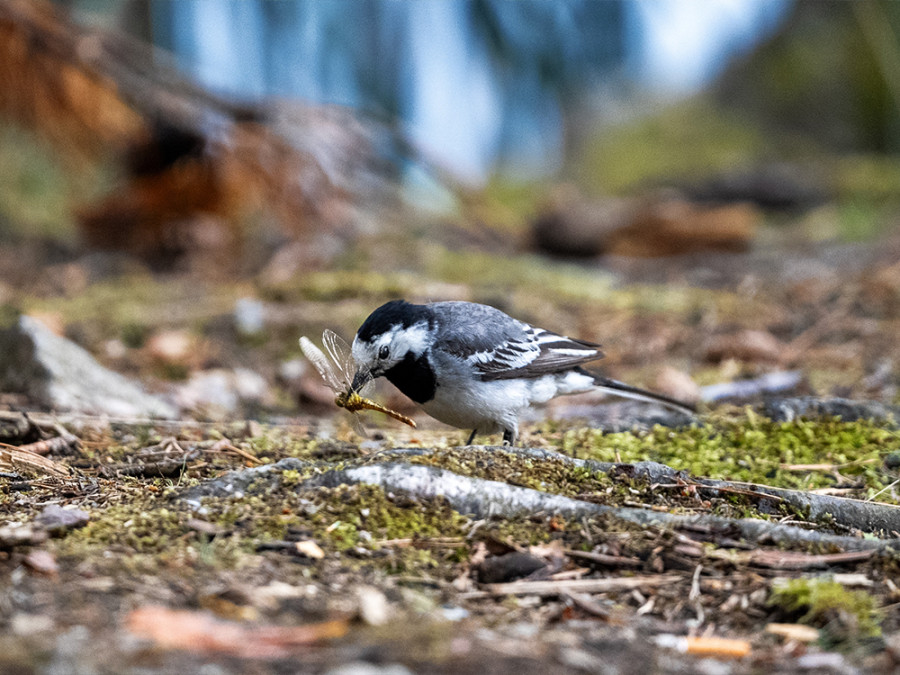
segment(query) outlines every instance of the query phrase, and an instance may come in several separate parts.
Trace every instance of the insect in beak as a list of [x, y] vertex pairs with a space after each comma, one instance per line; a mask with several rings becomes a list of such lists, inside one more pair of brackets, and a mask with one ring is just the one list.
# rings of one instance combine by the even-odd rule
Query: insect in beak
[[[328, 357], [306, 337], [301, 337], [299, 343], [302, 351], [319, 373], [327, 385], [336, 395], [334, 403], [352, 413], [362, 410], [373, 410], [389, 416], [396, 420], [415, 428], [416, 422], [408, 417], [365, 398], [358, 392], [373, 379], [371, 373], [365, 369], [353, 369], [349, 346], [334, 332], [326, 329], [323, 333], [323, 343], [328, 353]], [[360, 426], [360, 433], [364, 433]]]

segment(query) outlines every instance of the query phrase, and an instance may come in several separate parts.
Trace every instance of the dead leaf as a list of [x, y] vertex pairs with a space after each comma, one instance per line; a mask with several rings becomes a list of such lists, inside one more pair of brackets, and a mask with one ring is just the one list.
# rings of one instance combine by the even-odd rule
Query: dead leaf
[[299, 541], [295, 543], [295, 548], [298, 553], [306, 557], [313, 559], [322, 559], [326, 555], [319, 545], [315, 541], [309, 540], [305, 540], [303, 541]]
[[791, 640], [805, 643], [814, 642], [819, 639], [819, 631], [811, 626], [800, 624], [771, 623], [766, 625], [765, 632], [780, 636], [787, 640]]
[[784, 359], [786, 348], [784, 344], [770, 333], [766, 331], [746, 329], [732, 334], [716, 336], [710, 339], [705, 348], [705, 359], [712, 362], [723, 361], [730, 358], [753, 363], [761, 362], [768, 363], [779, 363]]
[[722, 658], [742, 658], [750, 654], [751, 646], [749, 640], [725, 638], [711, 636], [684, 636], [669, 634], [661, 634], [654, 637], [654, 642], [661, 647], [673, 649], [679, 652], [701, 656], [710, 656]]
[[392, 612], [390, 605], [386, 597], [382, 591], [372, 586], [359, 586], [356, 591], [359, 618], [365, 623], [371, 626], [378, 626], [386, 624], [389, 620]]
[[162, 649], [180, 650], [208, 654], [214, 653], [244, 658], [268, 659], [283, 658], [299, 647], [309, 646], [343, 636], [348, 630], [348, 620], [340, 619], [297, 626], [281, 626], [269, 625], [253, 626], [217, 619], [206, 612], [187, 610], [175, 610], [160, 606], [146, 606], [131, 611], [125, 619], [126, 628], [136, 636], [150, 641]]
[[43, 549], [36, 549], [29, 552], [23, 560], [23, 563], [34, 572], [47, 576], [54, 577], [58, 575], [59, 567], [53, 555], [49, 552]]
[[750, 654], [751, 646], [748, 640], [713, 637], [696, 636], [686, 638], [686, 654], [734, 658], [741, 658]]
[[657, 374], [654, 383], [655, 390], [681, 401], [693, 403], [698, 403], [701, 399], [701, 390], [699, 386], [687, 372], [668, 366], [663, 366]]

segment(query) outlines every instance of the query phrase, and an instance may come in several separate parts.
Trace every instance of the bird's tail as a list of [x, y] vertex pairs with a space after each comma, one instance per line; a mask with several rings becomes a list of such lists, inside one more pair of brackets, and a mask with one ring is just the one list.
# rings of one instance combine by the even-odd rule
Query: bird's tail
[[696, 412], [696, 407], [692, 404], [680, 401], [670, 397], [652, 392], [620, 382], [615, 380], [591, 373], [596, 387], [601, 391], [620, 397], [649, 402], [654, 402], [693, 416]]

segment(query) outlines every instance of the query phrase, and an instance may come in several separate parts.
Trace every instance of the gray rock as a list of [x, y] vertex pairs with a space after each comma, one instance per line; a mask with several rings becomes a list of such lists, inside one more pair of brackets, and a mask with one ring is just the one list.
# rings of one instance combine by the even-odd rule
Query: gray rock
[[261, 334], [265, 328], [265, 307], [263, 303], [254, 298], [245, 297], [237, 300], [233, 314], [235, 326], [239, 334], [246, 336], [255, 336]]
[[300, 471], [307, 467], [307, 463], [295, 458], [285, 458], [276, 463], [240, 470], [229, 471], [222, 475], [186, 489], [181, 494], [181, 498], [199, 508], [202, 497], [216, 497], [221, 498], [242, 497], [251, 486], [258, 481], [265, 485], [273, 486], [280, 482], [282, 473], [289, 470]]
[[43, 529], [35, 527], [31, 524], [10, 523], [6, 525], [0, 526], [0, 549], [10, 549], [19, 546], [27, 546], [36, 545], [44, 542], [48, 537], [48, 533]]
[[817, 206], [828, 200], [828, 190], [822, 177], [808, 167], [786, 163], [768, 163], [734, 169], [709, 177], [703, 181], [683, 188], [686, 193], [695, 200], [718, 203], [750, 202], [769, 210], [800, 212]]
[[637, 205], [632, 200], [612, 198], [589, 200], [580, 195], [577, 190], [569, 186], [562, 186], [551, 198], [552, 203], [544, 207], [532, 225], [532, 237], [538, 250], [554, 255], [577, 257], [590, 257], [604, 252], [608, 245], [611, 234], [627, 225], [633, 217]]
[[69, 509], [63, 508], [56, 504], [50, 504], [36, 517], [36, 523], [50, 533], [57, 534], [86, 525], [90, 518], [89, 512], [78, 509]]
[[214, 419], [223, 419], [247, 413], [246, 408], [261, 405], [270, 400], [272, 395], [265, 378], [249, 368], [237, 368], [233, 370], [225, 369], [215, 369], [193, 373], [187, 382], [177, 387], [175, 394], [175, 400], [182, 409], [200, 413]]
[[377, 664], [360, 661], [355, 661], [349, 663], [343, 664], [327, 671], [325, 675], [413, 675], [412, 671], [401, 664]]
[[54, 410], [128, 417], [154, 417], [173, 418], [177, 416], [177, 409], [161, 398], [148, 394], [135, 383], [123, 376], [102, 366], [83, 348], [55, 334], [40, 322], [24, 314], [13, 326], [0, 331], [0, 390], [25, 394], [37, 404]]
[[900, 418], [900, 408], [875, 401], [857, 401], [843, 398], [790, 397], [771, 399], [765, 402], [763, 410], [765, 415], [777, 422], [791, 421], [801, 418], [815, 419], [825, 417], [839, 417], [844, 421], [865, 420], [869, 419], [881, 422], [897, 422]]

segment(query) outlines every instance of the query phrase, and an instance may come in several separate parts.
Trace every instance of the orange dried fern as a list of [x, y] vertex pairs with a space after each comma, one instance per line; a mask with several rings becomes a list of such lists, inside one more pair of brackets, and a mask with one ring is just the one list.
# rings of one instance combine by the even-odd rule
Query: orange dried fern
[[77, 25], [43, 0], [8, 0], [0, 3], [0, 114], [44, 136], [64, 154], [82, 161], [110, 155], [120, 158], [123, 176], [120, 185], [107, 197], [79, 209], [78, 217], [85, 240], [91, 247], [122, 249], [152, 260], [169, 260], [202, 246], [217, 246], [232, 260], [239, 255], [243, 223], [249, 212], [267, 211], [280, 223], [286, 236], [297, 237], [312, 229], [329, 229], [352, 222], [356, 202], [373, 200], [360, 194], [378, 184], [381, 197], [393, 198], [394, 182], [374, 160], [373, 135], [385, 132], [338, 108], [295, 105], [288, 114], [259, 106], [237, 104], [215, 96], [175, 73], [165, 55], [126, 35]]

